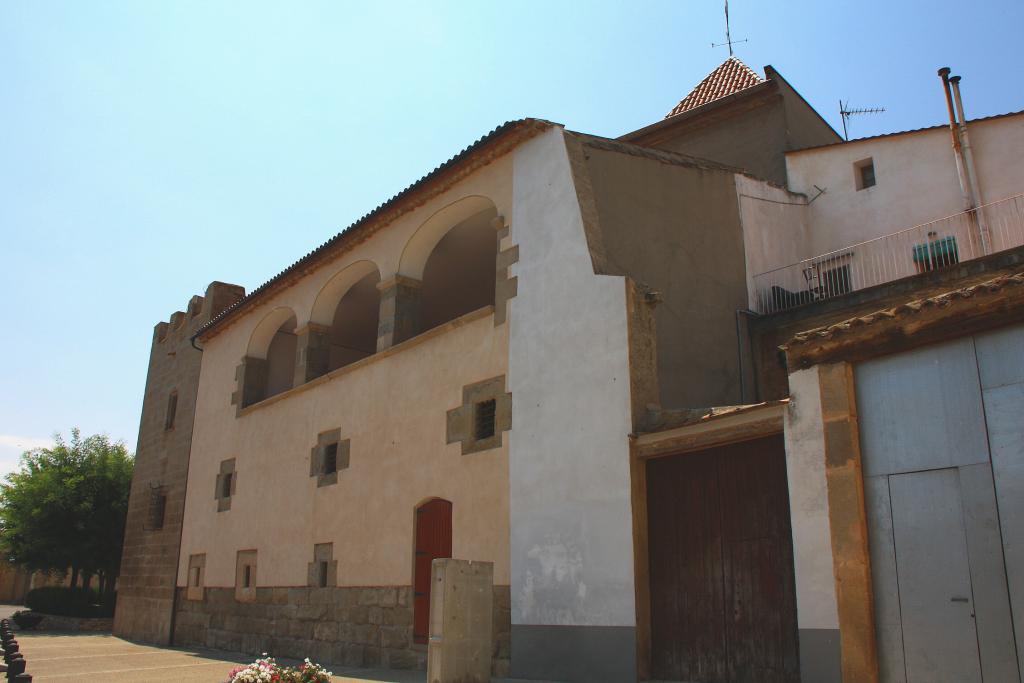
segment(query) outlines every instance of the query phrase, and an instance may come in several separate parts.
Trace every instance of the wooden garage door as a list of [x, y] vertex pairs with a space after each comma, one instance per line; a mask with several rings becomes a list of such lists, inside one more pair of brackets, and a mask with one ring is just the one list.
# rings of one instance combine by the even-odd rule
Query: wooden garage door
[[650, 575], [652, 614], [652, 674], [655, 679], [690, 681], [695, 683], [786, 682], [799, 680], [796, 615], [791, 533], [783, 440], [778, 436], [697, 452], [651, 460], [647, 466]]
[[440, 499], [435, 499], [421, 505], [416, 511], [414, 575], [414, 641], [418, 643], [426, 643], [428, 639], [431, 578], [431, 570], [433, 559], [450, 558], [452, 553], [452, 502]]

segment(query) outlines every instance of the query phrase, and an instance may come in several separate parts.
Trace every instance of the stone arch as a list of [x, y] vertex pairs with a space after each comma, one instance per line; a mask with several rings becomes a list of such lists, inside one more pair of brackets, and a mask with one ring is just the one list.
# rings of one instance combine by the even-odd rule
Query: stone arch
[[312, 308], [310, 323], [329, 326], [333, 323], [338, 304], [354, 285], [368, 276], [375, 274], [380, 278], [380, 271], [376, 264], [368, 260], [361, 260], [347, 266], [333, 276], [321, 289], [317, 295]]
[[294, 332], [296, 316], [294, 310], [285, 306], [276, 308], [269, 313], [259, 322], [251, 335], [245, 356], [251, 358], [266, 359], [271, 344], [275, 336], [285, 323], [291, 321], [291, 332]]
[[488, 197], [474, 195], [460, 199], [437, 212], [424, 222], [408, 242], [402, 254], [399, 274], [418, 289], [415, 332], [422, 332], [436, 327], [467, 313], [494, 303], [496, 271], [497, 237], [493, 222], [497, 215], [497, 207]]
[[400, 260], [398, 273], [416, 280], [421, 280], [428, 260], [438, 244], [449, 231], [467, 219], [483, 212], [491, 212], [490, 218], [497, 216], [497, 208], [492, 200], [482, 195], [469, 195], [437, 211], [420, 226], [405, 245]]
[[238, 388], [232, 401], [242, 408], [293, 388], [295, 373], [297, 340], [296, 333], [296, 315], [290, 307], [278, 307], [270, 312], [259, 322], [251, 335], [245, 356], [236, 374]]
[[377, 348], [380, 307], [380, 273], [376, 264], [368, 260], [361, 260], [347, 266], [332, 276], [317, 294], [312, 307], [309, 323], [298, 331], [298, 357], [294, 384], [299, 385], [339, 368], [374, 354]]

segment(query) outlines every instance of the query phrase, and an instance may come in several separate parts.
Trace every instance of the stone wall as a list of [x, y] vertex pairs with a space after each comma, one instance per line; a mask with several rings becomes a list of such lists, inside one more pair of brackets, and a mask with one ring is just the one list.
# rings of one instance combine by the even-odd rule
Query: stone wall
[[45, 614], [38, 612], [32, 613], [43, 618], [33, 629], [39, 631], [72, 632], [95, 632], [102, 633], [111, 631], [113, 624], [113, 618], [84, 618]]
[[[326, 665], [407, 669], [426, 669], [427, 647], [413, 643], [413, 612], [411, 587], [257, 587], [255, 602], [237, 602], [234, 587], [206, 588], [203, 601], [186, 600], [184, 587], [178, 589], [173, 641], [177, 646], [199, 646], [258, 655], [264, 653], [283, 658], [309, 659]], [[499, 677], [508, 676], [510, 656], [510, 594], [508, 586], [494, 586], [494, 599], [492, 673]]]
[[[237, 286], [214, 281], [203, 296], [194, 296], [184, 311], [174, 312], [169, 321], [157, 324], [154, 330], [129, 502], [114, 624], [114, 634], [128, 639], [161, 644], [169, 643], [174, 596], [195, 405], [202, 354], [191, 342], [192, 335], [203, 325], [243, 295], [245, 290]], [[175, 397], [173, 410], [170, 405], [172, 393]]]

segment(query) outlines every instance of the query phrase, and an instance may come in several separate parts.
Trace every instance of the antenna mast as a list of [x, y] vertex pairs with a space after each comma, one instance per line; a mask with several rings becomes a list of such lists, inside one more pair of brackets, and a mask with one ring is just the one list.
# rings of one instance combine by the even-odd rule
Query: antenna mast
[[848, 134], [847, 121], [852, 115], [882, 113], [886, 111], [885, 107], [871, 108], [862, 108], [848, 109], [849, 102], [844, 103], [840, 98], [839, 104], [839, 108], [842, 120], [844, 132], [844, 140], [849, 140]]
[[730, 58], [733, 56], [733, 43], [749, 42], [745, 39], [734, 41], [731, 40], [729, 15], [728, 0], [725, 0], [725, 13], [726, 35], [726, 42], [717, 44], [712, 43], [712, 47], [719, 47], [724, 45], [728, 46]]

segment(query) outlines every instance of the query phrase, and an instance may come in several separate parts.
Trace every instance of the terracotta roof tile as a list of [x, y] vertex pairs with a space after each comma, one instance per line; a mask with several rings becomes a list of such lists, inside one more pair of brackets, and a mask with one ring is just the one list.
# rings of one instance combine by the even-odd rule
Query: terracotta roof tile
[[667, 114], [666, 119], [764, 82], [762, 78], [739, 59], [734, 56], [730, 57], [713, 71]]
[[1009, 287], [1024, 286], [1024, 271], [997, 277], [987, 281], [941, 294], [936, 296], [910, 301], [895, 307], [856, 317], [823, 327], [813, 329], [796, 334], [782, 349], [788, 351], [802, 345], [810, 345], [834, 339], [855, 328], [879, 323], [888, 320], [909, 318], [932, 308], [945, 308], [956, 302], [998, 293], [1001, 290]]

